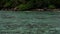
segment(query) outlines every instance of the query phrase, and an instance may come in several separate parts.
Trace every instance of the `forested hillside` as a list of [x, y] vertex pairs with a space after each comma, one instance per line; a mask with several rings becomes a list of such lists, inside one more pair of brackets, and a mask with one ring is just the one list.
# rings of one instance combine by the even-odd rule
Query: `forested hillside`
[[60, 8], [60, 0], [0, 0], [0, 10], [3, 9], [4, 11], [4, 9], [8, 10], [6, 9], [14, 10], [12, 9], [17, 10], [26, 10], [39, 8], [39, 9], [43, 8], [42, 9], [47, 8], [51, 9], [49, 8]]

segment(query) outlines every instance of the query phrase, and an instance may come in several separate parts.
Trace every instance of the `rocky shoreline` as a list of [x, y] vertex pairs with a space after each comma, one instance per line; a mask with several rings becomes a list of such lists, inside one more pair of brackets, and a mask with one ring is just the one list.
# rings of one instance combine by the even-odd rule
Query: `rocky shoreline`
[[9, 11], [60, 11], [60, 9], [31, 9], [27, 10], [29, 9], [25, 10], [21, 10], [17, 8], [2, 8], [4, 9], [0, 9], [0, 10]]
[[60, 9], [33, 9], [33, 11], [60, 11]]

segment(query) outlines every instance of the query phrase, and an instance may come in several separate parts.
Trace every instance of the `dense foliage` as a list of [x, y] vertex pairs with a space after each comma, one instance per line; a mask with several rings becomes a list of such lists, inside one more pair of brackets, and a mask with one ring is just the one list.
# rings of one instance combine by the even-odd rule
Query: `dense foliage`
[[7, 9], [5, 8], [11, 9], [15, 9], [13, 8], [17, 9], [18, 7], [18, 10], [23, 10], [35, 8], [60, 8], [59, 5], [60, 7], [60, 0], [0, 0], [0, 9]]

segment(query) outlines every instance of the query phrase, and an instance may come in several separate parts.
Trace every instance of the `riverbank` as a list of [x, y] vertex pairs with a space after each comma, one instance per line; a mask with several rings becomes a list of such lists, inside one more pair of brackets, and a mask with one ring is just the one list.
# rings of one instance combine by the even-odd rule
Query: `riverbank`
[[31, 9], [21, 10], [17, 8], [2, 8], [4, 9], [0, 9], [0, 10], [9, 11], [60, 11], [60, 9]]

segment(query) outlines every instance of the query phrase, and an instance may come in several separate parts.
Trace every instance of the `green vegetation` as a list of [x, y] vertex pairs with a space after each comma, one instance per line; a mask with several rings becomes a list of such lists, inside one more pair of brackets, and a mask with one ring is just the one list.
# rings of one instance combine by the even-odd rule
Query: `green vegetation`
[[25, 10], [33, 8], [37, 9], [35, 8], [60, 8], [59, 5], [60, 7], [60, 0], [0, 0], [0, 9], [6, 8], [4, 9], [9, 8], [9, 9], [17, 7], [19, 10]]

